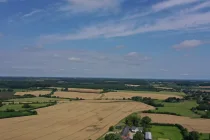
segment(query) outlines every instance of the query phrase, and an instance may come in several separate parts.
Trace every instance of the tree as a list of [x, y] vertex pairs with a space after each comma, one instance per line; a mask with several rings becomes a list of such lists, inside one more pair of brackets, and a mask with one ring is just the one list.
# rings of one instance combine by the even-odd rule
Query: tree
[[140, 126], [141, 119], [140, 116], [137, 115], [137, 114], [133, 114], [131, 115], [127, 117], [126, 116], [125, 123], [129, 126], [136, 126], [136, 127]]
[[144, 140], [144, 135], [140, 132], [138, 132], [134, 135], [133, 140]]
[[189, 133], [189, 140], [199, 140], [200, 136], [198, 132], [194, 131], [193, 131]]
[[4, 106], [3, 105], [3, 104], [0, 100], [0, 107]]
[[143, 127], [148, 127], [150, 125], [151, 121], [152, 121], [150, 117], [146, 116], [142, 118], [141, 123]]
[[28, 108], [32, 107], [28, 104], [27, 103], [23, 104], [22, 108]]
[[114, 127], [112, 126], [110, 126], [109, 129], [109, 131], [114, 131]]
[[122, 137], [121, 139], [120, 135], [113, 134], [109, 134], [105, 136], [105, 140], [122, 140]]

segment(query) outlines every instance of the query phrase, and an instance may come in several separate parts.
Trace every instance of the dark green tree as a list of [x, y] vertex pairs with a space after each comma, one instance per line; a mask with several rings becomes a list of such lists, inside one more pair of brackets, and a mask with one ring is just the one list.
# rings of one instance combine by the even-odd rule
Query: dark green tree
[[133, 140], [144, 140], [144, 135], [140, 132], [138, 132], [134, 135]]
[[148, 127], [150, 125], [151, 121], [152, 121], [150, 117], [146, 116], [142, 118], [141, 123], [143, 127]]
[[119, 136], [121, 135], [113, 134], [109, 134], [105, 136], [105, 140], [121, 140], [123, 139]]
[[200, 134], [198, 132], [194, 131], [193, 131], [189, 133], [189, 138], [187, 139], [192, 140], [199, 140], [200, 136]]
[[109, 131], [114, 131], [114, 127], [112, 126], [110, 126], [109, 129]]
[[22, 108], [28, 108], [32, 107], [28, 104], [27, 103], [23, 104]]
[[3, 104], [0, 100], [0, 107], [4, 106], [3, 105]]
[[137, 115], [137, 114], [133, 114], [131, 115], [127, 117], [126, 116], [125, 123], [129, 126], [136, 126], [136, 127], [140, 126], [141, 120], [140, 116]]

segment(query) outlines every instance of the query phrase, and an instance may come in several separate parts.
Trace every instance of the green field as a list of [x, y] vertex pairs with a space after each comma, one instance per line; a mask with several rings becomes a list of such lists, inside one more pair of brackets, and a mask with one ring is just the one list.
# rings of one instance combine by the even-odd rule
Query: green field
[[197, 114], [196, 114], [190, 110], [192, 107], [196, 107], [198, 104], [197, 105], [196, 101], [186, 101], [178, 103], [168, 103], [161, 101], [157, 101], [163, 103], [164, 105], [164, 107], [158, 107], [158, 110], [154, 110], [154, 112], [167, 112], [179, 114], [182, 116], [185, 116], [194, 118], [198, 118], [201, 117]]
[[173, 140], [182, 140], [183, 137], [182, 136], [180, 131], [177, 127], [173, 126], [155, 126], [153, 125], [151, 129], [152, 135], [153, 140], [162, 140], [160, 139], [164, 140], [166, 139]]
[[157, 94], [161, 94], [174, 95], [180, 96], [184, 96], [186, 95], [182, 92], [177, 92], [163, 91], [158, 92], [152, 91], [135, 91], [121, 90], [117, 90], [120, 92], [127, 92], [138, 93], [142, 94], [140, 93], [146, 93]]
[[202, 134], [200, 138], [200, 140], [210, 140], [209, 137], [210, 134]]
[[29, 110], [36, 108], [44, 107], [48, 104], [46, 103], [40, 103], [36, 104], [32, 103], [34, 104], [30, 104], [31, 108], [27, 108], [26, 110], [26, 108], [22, 108], [23, 104], [17, 104], [3, 105], [4, 106], [0, 107], [0, 111], [6, 111], [8, 109], [12, 109], [16, 111], [20, 111]]
[[23, 98], [11, 99], [7, 101], [21, 102], [43, 102], [58, 101], [67, 101], [67, 99], [53, 98], [38, 97], [33, 97], [35, 98]]

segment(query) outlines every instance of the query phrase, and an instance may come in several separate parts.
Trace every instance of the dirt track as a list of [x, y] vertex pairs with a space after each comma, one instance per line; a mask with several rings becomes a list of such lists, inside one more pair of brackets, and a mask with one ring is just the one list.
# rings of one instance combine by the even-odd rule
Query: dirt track
[[151, 109], [153, 109], [153, 107], [141, 103], [133, 102], [113, 101], [91, 100], [85, 101], [74, 101], [76, 102], [65, 103], [37, 110], [39, 115], [33, 116], [6, 119], [0, 120], [0, 129], [0, 136], [1, 140], [82, 140], [86, 140], [90, 139], [95, 140], [106, 132], [111, 125], [115, 125], [117, 123], [122, 119], [133, 112]]
[[194, 119], [187, 117], [177, 116], [161, 114], [154, 114], [142, 113], [141, 115], [142, 117], [147, 116], [151, 117], [152, 121], [158, 123], [163, 123], [176, 124], [180, 124], [182, 125], [190, 131], [196, 131], [204, 133], [210, 133], [210, 119]]

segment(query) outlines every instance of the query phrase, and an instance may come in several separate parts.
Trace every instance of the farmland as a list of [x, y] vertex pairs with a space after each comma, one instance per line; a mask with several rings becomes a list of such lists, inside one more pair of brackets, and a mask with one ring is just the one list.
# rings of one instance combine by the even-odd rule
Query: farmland
[[39, 115], [27, 117], [15, 118], [0, 120], [0, 127], [5, 129], [1, 129], [0, 132], [1, 140], [11, 139], [14, 140], [25, 140], [29, 139], [50, 140], [54, 140], [61, 139], [59, 140], [75, 139], [79, 140], [88, 139], [96, 139], [106, 132], [110, 125], [114, 125], [122, 119], [127, 116], [133, 112], [146, 110], [154, 108], [153, 107], [140, 103], [135, 102], [121, 101], [113, 101], [91, 100], [85, 101], [74, 101], [67, 103], [60, 104], [46, 108], [39, 109], [37, 110]]
[[21, 96], [26, 94], [30, 94], [36, 96], [49, 94], [51, 91], [37, 90], [39, 91], [34, 91], [20, 92], [16, 92], [15, 95], [20, 95]]
[[159, 139], [168, 140], [182, 140], [183, 138], [181, 134], [179, 129], [177, 127], [173, 126], [154, 126], [156, 125], [152, 126], [151, 131], [153, 135], [153, 140], [161, 140]]
[[150, 97], [154, 99], [167, 99], [169, 97], [174, 97], [181, 98], [180, 96], [174, 95], [160, 94], [152, 92], [153, 93], [145, 92], [147, 93], [140, 92], [142, 93], [130, 92], [124, 92], [120, 91], [122, 92], [110, 92], [101, 94], [97, 93], [89, 93], [85, 92], [87, 93], [70, 92], [55, 92], [54, 95], [55, 96], [67, 98], [77, 98], [75, 97], [86, 99], [100, 99], [98, 98], [103, 99], [123, 99], [123, 98], [127, 99], [132, 97], [135, 96]]
[[59, 101], [67, 101], [67, 99], [52, 98], [38, 97], [34, 97], [36, 98], [23, 98], [11, 99], [7, 101], [12, 102], [37, 102], [41, 103], [44, 102]]
[[194, 119], [187, 117], [178, 116], [162, 114], [152, 114], [143, 113], [139, 114], [143, 117], [144, 116], [148, 116], [154, 121], [152, 122], [159, 123], [164, 123], [175, 124], [179, 124], [185, 127], [186, 128], [190, 131], [197, 131], [203, 133], [209, 133], [210, 131], [210, 120], [208, 119]]
[[159, 101], [164, 104], [164, 107], [158, 107], [158, 110], [153, 110], [153, 112], [166, 112], [179, 114], [179, 115], [188, 117], [197, 118], [201, 116], [197, 114], [196, 114], [190, 110], [192, 109], [190, 108], [195, 107], [199, 105], [195, 102], [197, 101], [185, 101], [177, 103], [168, 103]]

